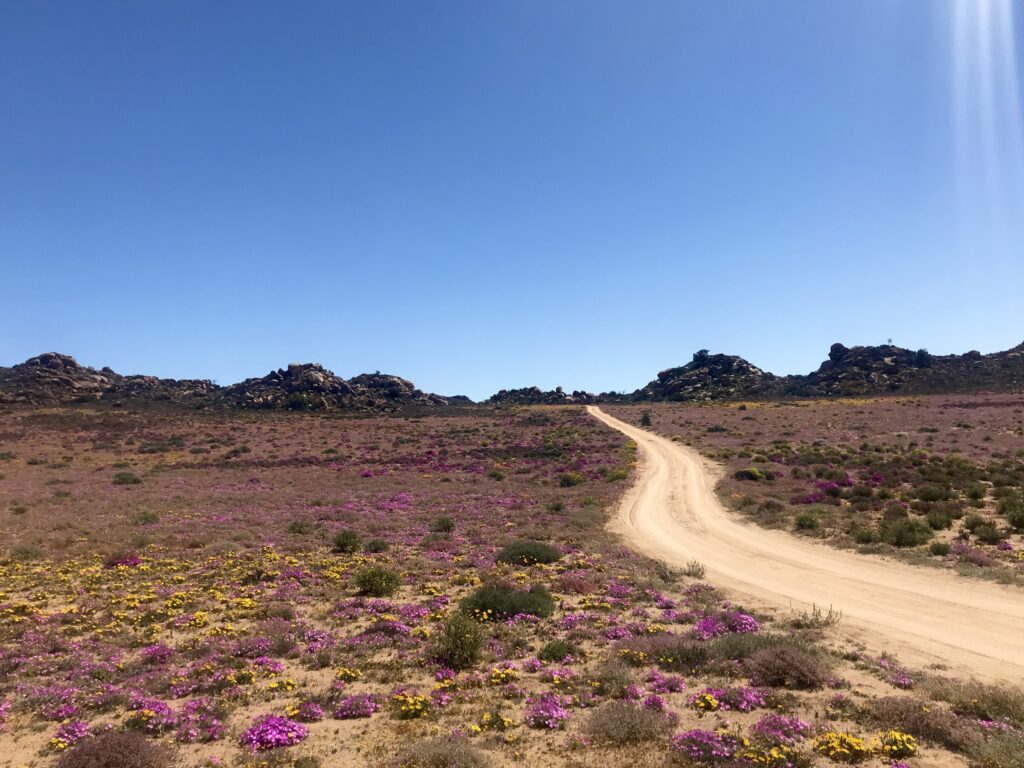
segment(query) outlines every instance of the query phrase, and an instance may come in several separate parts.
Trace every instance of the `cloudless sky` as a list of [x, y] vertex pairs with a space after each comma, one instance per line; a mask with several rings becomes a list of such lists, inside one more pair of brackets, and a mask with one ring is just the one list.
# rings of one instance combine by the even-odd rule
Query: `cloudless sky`
[[1022, 20], [1008, 0], [694, 1], [579, 0], [351, 2], [7, 0], [0, 3], [0, 366], [52, 349], [119, 372], [236, 381], [294, 362], [318, 361], [345, 377], [374, 369], [402, 375], [428, 391], [484, 397], [505, 386], [631, 391], [700, 348], [737, 354], [776, 374], [816, 369], [831, 345], [893, 343], [940, 353], [1002, 350], [1024, 341], [1024, 168], [1020, 134]]

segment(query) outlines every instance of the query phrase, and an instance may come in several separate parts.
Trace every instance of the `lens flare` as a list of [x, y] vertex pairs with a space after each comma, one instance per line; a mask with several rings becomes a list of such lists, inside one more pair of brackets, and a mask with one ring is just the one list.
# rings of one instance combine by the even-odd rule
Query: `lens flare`
[[971, 229], [979, 227], [991, 237], [1003, 240], [1012, 239], [1010, 230], [1019, 231], [1024, 221], [1024, 120], [1021, 109], [1013, 0], [955, 0], [953, 32], [955, 124], [958, 178], [962, 208]]

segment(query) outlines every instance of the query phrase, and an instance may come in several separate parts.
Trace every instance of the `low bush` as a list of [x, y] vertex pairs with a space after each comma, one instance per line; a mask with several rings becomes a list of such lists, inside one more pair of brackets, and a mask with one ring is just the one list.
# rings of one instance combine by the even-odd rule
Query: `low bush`
[[666, 735], [672, 726], [672, 720], [662, 712], [643, 708], [631, 702], [613, 701], [599, 708], [591, 715], [586, 727], [587, 733], [595, 740], [619, 746], [649, 742]]
[[385, 597], [394, 594], [401, 585], [401, 575], [394, 570], [384, 566], [370, 566], [358, 572], [355, 578], [355, 584], [361, 594], [374, 597]]
[[585, 478], [581, 473], [573, 471], [560, 474], [558, 477], [559, 485], [562, 487], [572, 487], [577, 486], [585, 482]]
[[950, 554], [951, 550], [951, 545], [947, 542], [933, 542], [929, 548], [930, 554], [937, 556], [946, 556]]
[[542, 661], [553, 663], [558, 663], [569, 656], [578, 656], [582, 655], [582, 650], [577, 644], [565, 639], [560, 639], [549, 642], [541, 648], [536, 656]]
[[180, 765], [177, 754], [169, 745], [149, 739], [141, 733], [133, 731], [110, 731], [86, 738], [61, 754], [56, 763], [56, 768], [170, 768]]
[[544, 543], [529, 541], [516, 541], [505, 546], [496, 557], [496, 562], [528, 566], [539, 564], [549, 564], [557, 561], [563, 556], [560, 551]]
[[971, 514], [965, 518], [962, 524], [965, 529], [973, 533], [980, 527], [986, 524], [985, 518], [977, 514]]
[[435, 642], [433, 655], [439, 661], [453, 669], [460, 670], [471, 668], [479, 662], [484, 644], [484, 633], [479, 623], [462, 613], [455, 613], [444, 622]]
[[997, 512], [1006, 518], [1008, 522], [1011, 526], [1019, 531], [1024, 531], [1024, 494], [1016, 493], [1005, 495], [1000, 499], [997, 505]]
[[794, 526], [797, 531], [817, 531], [820, 527], [820, 520], [816, 514], [808, 512], [802, 512], [794, 518]]
[[504, 620], [519, 614], [526, 614], [544, 618], [550, 616], [554, 609], [554, 600], [549, 591], [542, 585], [534, 585], [524, 591], [511, 584], [498, 582], [481, 586], [462, 601], [461, 605], [464, 611], [475, 618], [482, 620]]
[[430, 524], [430, 531], [436, 533], [451, 533], [455, 528], [455, 522], [450, 516], [439, 516]]
[[991, 523], [986, 523], [974, 529], [974, 534], [980, 542], [987, 544], [992, 545], [998, 544], [1003, 539], [1003, 535], [995, 525]]
[[744, 666], [752, 684], [760, 686], [790, 688], [800, 690], [814, 690], [823, 687], [829, 678], [830, 666], [821, 655], [799, 645], [789, 644], [758, 651], [745, 661]]
[[141, 484], [142, 480], [137, 476], [130, 472], [119, 472], [115, 474], [112, 482], [116, 485], [134, 485]]
[[712, 640], [707, 644], [709, 658], [720, 661], [733, 661], [745, 659], [761, 651], [786, 645], [793, 642], [792, 638], [779, 634], [768, 632], [750, 632], [748, 633], [732, 633], [723, 635]]
[[414, 743], [402, 749], [391, 764], [392, 768], [488, 768], [492, 763], [484, 753], [464, 740], [451, 737], [442, 737]]
[[932, 529], [921, 520], [902, 519], [889, 522], [880, 529], [881, 541], [900, 548], [917, 546], [926, 542], [932, 537]]
[[947, 702], [954, 713], [979, 719], [997, 721], [1005, 718], [1018, 726], [1024, 726], [1024, 690], [1008, 686], [986, 684], [974, 681], [953, 681], [941, 678], [926, 680], [924, 687], [928, 694], [934, 699]]
[[706, 569], [704, 565], [694, 558], [687, 563], [683, 570], [683, 575], [690, 578], [699, 579], [703, 579], [706, 574]]
[[947, 489], [936, 486], [923, 486], [916, 491], [917, 498], [926, 502], [937, 502], [947, 500], [950, 495]]
[[388, 551], [390, 548], [390, 544], [385, 540], [377, 538], [369, 540], [365, 545], [364, 550], [369, 553], [380, 553]]
[[356, 553], [359, 549], [360, 541], [357, 533], [350, 530], [343, 530], [334, 535], [333, 542], [333, 548], [335, 552], [347, 554]]
[[1017, 732], [1007, 732], [992, 735], [984, 741], [979, 743], [971, 750], [970, 754], [977, 768], [1024, 768], [1024, 734]]
[[733, 476], [736, 480], [758, 482], [769, 482], [774, 480], [774, 475], [770, 473], [754, 467], [749, 467], [735, 472]]
[[859, 713], [858, 720], [876, 728], [895, 729], [960, 752], [966, 751], [979, 740], [979, 732], [966, 721], [940, 707], [930, 706], [920, 700], [908, 697], [890, 696], [870, 700]]
[[851, 535], [855, 542], [859, 544], [871, 544], [878, 542], [878, 533], [873, 527], [865, 526], [855, 526], [851, 531]]
[[315, 528], [313, 521], [302, 519], [297, 519], [290, 522], [287, 527], [287, 532], [291, 534], [300, 535], [307, 535], [313, 532]]
[[706, 664], [710, 656], [708, 644], [684, 636], [665, 633], [626, 639], [618, 647], [618, 656], [627, 663], [636, 666], [645, 666], [653, 663], [667, 671], [690, 673]]
[[630, 667], [621, 659], [613, 658], [601, 664], [591, 676], [590, 681], [595, 694], [617, 699], [626, 697], [633, 682], [633, 673]]

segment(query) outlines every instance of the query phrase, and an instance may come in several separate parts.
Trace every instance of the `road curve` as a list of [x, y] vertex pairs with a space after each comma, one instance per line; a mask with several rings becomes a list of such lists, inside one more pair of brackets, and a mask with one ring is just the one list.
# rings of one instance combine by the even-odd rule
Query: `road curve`
[[779, 531], [763, 529], [744, 522], [724, 508], [713, 490], [722, 470], [687, 447], [611, 417], [596, 406], [588, 406], [588, 413], [637, 442], [641, 467], [638, 480], [624, 498], [610, 528], [644, 554], [677, 566], [696, 558], [706, 567], [709, 582], [744, 596], [749, 605], [800, 609], [831, 606], [843, 612], [842, 630], [874, 651], [888, 650], [907, 663], [919, 665], [940, 664], [957, 673], [969, 673], [984, 679], [1024, 683], [1024, 590], [958, 576], [947, 572], [915, 567], [897, 561], [829, 548]]

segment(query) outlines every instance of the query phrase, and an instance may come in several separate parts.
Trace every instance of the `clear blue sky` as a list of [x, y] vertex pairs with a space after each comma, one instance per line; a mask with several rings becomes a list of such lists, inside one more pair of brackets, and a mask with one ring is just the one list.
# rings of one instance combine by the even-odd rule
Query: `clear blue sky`
[[123, 372], [236, 381], [296, 361], [319, 361], [345, 377], [376, 369], [409, 377], [425, 390], [482, 397], [513, 385], [631, 391], [700, 348], [739, 354], [775, 373], [805, 372], [818, 366], [832, 343], [894, 343], [939, 353], [1002, 350], [1024, 340], [1024, 163], [1020, 133], [1022, 20], [1006, 0], [859, 0], [848, 2], [653, 1], [237, 2], [40, 0], [0, 4], [0, 365], [53, 349]]

